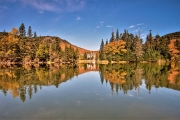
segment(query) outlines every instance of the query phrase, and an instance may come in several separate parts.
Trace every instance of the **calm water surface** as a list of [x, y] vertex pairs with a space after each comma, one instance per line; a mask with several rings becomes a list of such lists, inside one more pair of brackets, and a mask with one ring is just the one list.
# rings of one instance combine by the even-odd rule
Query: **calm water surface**
[[57, 67], [53, 66], [49, 67], [34, 67], [30, 66], [22, 67], [1, 67], [0, 72], [0, 120], [9, 119], [58, 119], [173, 119], [180, 119], [180, 84], [179, 65], [110, 65], [80, 65], [78, 66], [63, 66]]

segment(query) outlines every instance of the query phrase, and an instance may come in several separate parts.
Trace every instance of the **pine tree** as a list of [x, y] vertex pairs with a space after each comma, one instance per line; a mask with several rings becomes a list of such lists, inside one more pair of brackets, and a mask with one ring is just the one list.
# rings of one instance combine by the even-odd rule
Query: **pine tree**
[[105, 45], [109, 44], [108, 43], [108, 40], [107, 38]]
[[110, 41], [111, 42], [113, 42], [115, 39], [114, 32], [113, 29], [111, 34], [112, 34]]
[[134, 51], [133, 53], [135, 56], [137, 62], [142, 55], [143, 55], [142, 48], [142, 40], [140, 39], [140, 35], [138, 36], [136, 35], [133, 42], [133, 46], [134, 50], [132, 51]]
[[100, 60], [105, 60], [105, 54], [104, 47], [104, 43], [103, 38], [100, 46]]
[[37, 36], [36, 31], [34, 31], [34, 38], [38, 37]]
[[33, 35], [32, 32], [31, 26], [29, 26], [28, 31], [28, 37], [31, 38], [32, 38]]
[[104, 43], [103, 39], [102, 39], [100, 47], [100, 51], [103, 50], [104, 46]]
[[119, 34], [119, 32], [117, 28], [116, 35], [116, 40], [119, 40], [120, 39]]
[[151, 29], [149, 35], [147, 35], [145, 44], [146, 44], [147, 49], [155, 49], [156, 44], [151, 32], [152, 31]]
[[87, 60], [87, 53], [85, 51], [84, 56], [84, 60]]
[[20, 36], [25, 37], [26, 36], [26, 32], [25, 27], [23, 22], [19, 28], [19, 30]]
[[129, 34], [128, 32], [129, 31], [125, 29], [123, 34], [122, 37], [123, 40], [127, 39]]

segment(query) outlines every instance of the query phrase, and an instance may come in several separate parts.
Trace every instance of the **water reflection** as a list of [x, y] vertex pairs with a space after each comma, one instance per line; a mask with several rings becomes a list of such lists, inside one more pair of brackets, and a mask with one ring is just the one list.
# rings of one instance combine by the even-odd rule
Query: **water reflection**
[[146, 87], [149, 91], [149, 93], [151, 92], [151, 88], [153, 87], [157, 88], [162, 87], [170, 88], [176, 90], [180, 90], [180, 79], [179, 68], [180, 68], [179, 64], [172, 63], [170, 64], [163, 64], [159, 65], [154, 63], [150, 63], [146, 64], [131, 64], [127, 65], [127, 64], [120, 65], [116, 64], [100, 65], [100, 75], [102, 84], [105, 82], [110, 84], [112, 92], [113, 94], [115, 90], [118, 93], [119, 90], [121, 90], [125, 93], [123, 94], [127, 94], [129, 90], [138, 89], [142, 84], [142, 80], [146, 81], [145, 82]]
[[137, 91], [142, 84], [143, 79], [147, 89], [151, 92], [152, 87], [158, 88], [163, 87], [170, 88], [176, 90], [180, 90], [180, 79], [179, 68], [180, 68], [179, 64], [172, 63], [170, 64], [164, 64], [160, 65], [153, 63], [149, 63], [147, 64], [109, 64], [105, 65], [91, 64], [67, 65], [63, 65], [57, 66], [58, 65], [38, 66], [0, 66], [0, 88], [6, 97], [8, 90], [14, 98], [19, 96], [23, 103], [27, 97], [32, 98], [34, 93], [35, 95], [40, 89], [41, 91], [42, 86], [54, 86], [58, 88], [60, 84], [67, 81], [74, 77], [86, 72], [93, 71], [99, 71], [102, 84], [110, 84], [112, 93], [121, 91], [125, 94], [134, 89]]

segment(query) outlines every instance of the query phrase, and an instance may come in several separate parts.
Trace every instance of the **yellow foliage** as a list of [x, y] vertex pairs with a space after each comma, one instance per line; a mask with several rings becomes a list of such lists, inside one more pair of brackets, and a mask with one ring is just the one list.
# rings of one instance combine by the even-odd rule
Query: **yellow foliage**
[[11, 32], [9, 33], [13, 35], [18, 35], [19, 32], [17, 28], [12, 28]]
[[124, 50], [126, 42], [122, 41], [124, 40], [120, 40], [118, 41], [110, 42], [109, 44], [105, 45], [104, 49], [106, 54], [114, 54], [112, 55], [117, 54], [126, 53], [127, 51], [125, 48]]
[[17, 44], [19, 39], [17, 38], [18, 37], [13, 34], [8, 34], [7, 36], [3, 36], [1, 39], [1, 44], [4, 45], [10, 45]]
[[106, 71], [105, 75], [104, 73], [104, 78], [113, 83], [118, 84], [124, 84], [126, 82], [125, 77], [127, 73], [124, 71], [122, 72], [113, 70], [111, 71]]

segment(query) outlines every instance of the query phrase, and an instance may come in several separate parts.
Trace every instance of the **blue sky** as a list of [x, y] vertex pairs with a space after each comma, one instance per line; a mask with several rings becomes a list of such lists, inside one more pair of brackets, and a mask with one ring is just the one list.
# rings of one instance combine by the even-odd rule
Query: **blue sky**
[[91, 50], [98, 50], [102, 39], [110, 39], [112, 30], [116, 31], [118, 27], [120, 34], [126, 29], [131, 33], [136, 34], [139, 28], [141, 32], [141, 37], [144, 39], [151, 29], [154, 36], [157, 34], [162, 35], [173, 32], [180, 31], [180, 0], [0, 0], [0, 31], [4, 30], [9, 31], [14, 27], [18, 29], [22, 22], [25, 24], [26, 30], [31, 26], [32, 30], [37, 32], [37, 35], [45, 36], [46, 35], [57, 36], [63, 39], [67, 40], [71, 43], [80, 47], [85, 48]]

